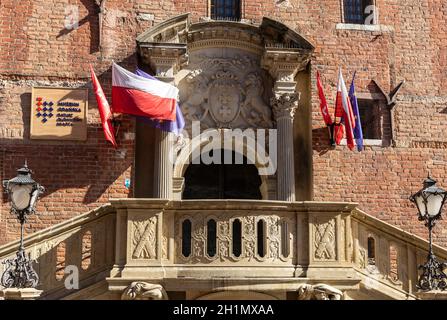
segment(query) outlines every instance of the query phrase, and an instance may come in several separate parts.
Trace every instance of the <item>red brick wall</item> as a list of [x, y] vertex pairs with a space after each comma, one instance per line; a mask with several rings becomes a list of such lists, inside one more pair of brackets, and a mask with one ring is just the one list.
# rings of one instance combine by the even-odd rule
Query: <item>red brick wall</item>
[[[376, 0], [380, 10], [380, 23], [393, 28], [392, 32], [373, 32], [336, 29], [336, 24], [341, 22], [340, 0], [317, 1], [313, 0], [264, 1], [246, 0], [243, 4], [242, 18], [259, 22], [264, 15], [280, 20], [310, 40], [316, 47], [312, 63], [314, 171], [314, 200], [356, 201], [367, 212], [417, 234], [425, 236], [425, 228], [416, 218], [416, 210], [409, 203], [408, 196], [420, 188], [422, 180], [429, 171], [441, 186], [447, 187], [447, 172], [444, 168], [447, 161], [447, 132], [445, 128], [447, 108], [446, 81], [447, 48], [446, 6], [441, 0], [409, 0], [404, 2], [395, 0]], [[123, 187], [124, 179], [131, 177], [135, 142], [124, 136], [124, 132], [133, 132], [134, 122], [126, 117], [118, 138], [121, 150], [115, 151], [103, 140], [95, 101], [90, 91], [88, 142], [46, 142], [29, 140], [29, 116], [30, 90], [33, 85], [89, 86], [88, 64], [92, 63], [108, 95], [110, 91], [110, 66], [112, 59], [131, 68], [136, 64], [135, 37], [149, 27], [177, 14], [191, 11], [194, 22], [207, 14], [209, 7], [207, 0], [126, 1], [106, 0], [101, 47], [99, 40], [99, 22], [93, 0], [1, 0], [0, 10], [0, 178], [11, 178], [27, 157], [30, 167], [36, 171], [34, 178], [48, 188], [38, 207], [39, 215], [31, 218], [28, 231], [41, 229], [97, 206], [111, 197], [124, 197], [132, 193]], [[358, 72], [357, 91], [366, 93], [373, 78], [387, 92], [402, 80], [407, 80], [394, 109], [395, 134], [393, 147], [368, 147], [361, 153], [348, 151], [346, 147], [328, 148], [327, 135], [319, 110], [318, 98], [315, 91], [315, 71], [320, 69], [329, 103], [333, 106], [336, 81], [336, 71], [342, 65], [347, 81], [354, 70]], [[8, 212], [8, 205], [3, 198], [0, 214], [0, 244], [17, 237], [18, 226]], [[66, 4], [79, 6], [80, 27], [76, 30], [64, 30]], [[447, 246], [447, 233], [442, 222], [435, 235], [438, 242]], [[154, 21], [142, 20], [140, 14], [153, 14]]]

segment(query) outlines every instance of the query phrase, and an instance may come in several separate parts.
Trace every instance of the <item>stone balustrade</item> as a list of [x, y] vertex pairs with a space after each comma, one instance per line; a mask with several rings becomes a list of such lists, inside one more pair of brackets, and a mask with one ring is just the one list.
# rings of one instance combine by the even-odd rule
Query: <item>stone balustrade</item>
[[[418, 276], [417, 265], [425, 262], [428, 245], [426, 241], [370, 216], [356, 208], [356, 204], [344, 203], [295, 202], [238, 200], [171, 201], [160, 199], [117, 199], [102, 207], [53, 227], [28, 236], [25, 240], [26, 249], [37, 262], [34, 266], [40, 277], [39, 290], [43, 290], [42, 299], [62, 298], [74, 293], [66, 288], [66, 281], [75, 266], [79, 273], [79, 289], [88, 288], [101, 282], [104, 290], [121, 294], [130, 283], [137, 281], [164, 284], [166, 291], [178, 291], [183, 288], [217, 289], [222, 280], [241, 289], [277, 290], [294, 291], [302, 284], [327, 283], [347, 292], [366, 292], [399, 299], [417, 298], [416, 285]], [[13, 256], [18, 246], [18, 241], [0, 247], [0, 261]], [[436, 255], [442, 260], [447, 260], [447, 250], [434, 246]]]
[[[26, 237], [24, 243], [27, 252], [35, 262], [33, 266], [39, 276], [38, 290], [43, 290], [42, 297], [49, 299], [63, 297], [72, 291], [66, 287], [76, 285], [76, 280], [72, 277], [66, 281], [69, 275], [79, 279], [78, 287], [82, 288], [96, 283], [98, 278], [107, 276], [113, 264], [114, 258], [115, 234], [115, 210], [109, 204], [47, 229], [37, 232]], [[0, 246], [0, 261], [13, 257], [19, 246], [19, 241]], [[0, 263], [0, 271], [2, 275], [6, 265]]]

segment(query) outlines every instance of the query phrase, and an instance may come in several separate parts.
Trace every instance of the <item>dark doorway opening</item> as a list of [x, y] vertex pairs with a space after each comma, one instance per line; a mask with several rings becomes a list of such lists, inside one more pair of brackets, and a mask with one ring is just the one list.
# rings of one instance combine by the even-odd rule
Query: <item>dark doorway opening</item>
[[[243, 157], [243, 164], [236, 164], [236, 153], [233, 151], [224, 151], [221, 153], [221, 164], [205, 164], [201, 161], [200, 164], [190, 164], [187, 169], [184, 176], [185, 180], [185, 188], [183, 194], [183, 199], [262, 199], [262, 195], [260, 191], [260, 187], [262, 182], [255, 165], [248, 163], [247, 158]], [[232, 157], [231, 164], [224, 164], [225, 153], [231, 153]]]

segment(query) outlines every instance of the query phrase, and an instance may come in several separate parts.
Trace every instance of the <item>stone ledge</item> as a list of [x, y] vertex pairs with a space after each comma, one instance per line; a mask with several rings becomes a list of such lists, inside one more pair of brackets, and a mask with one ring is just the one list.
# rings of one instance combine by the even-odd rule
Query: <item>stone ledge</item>
[[424, 300], [447, 300], [447, 291], [439, 291], [435, 290], [437, 291], [419, 292], [417, 292], [416, 295], [419, 299]]
[[0, 297], [4, 299], [5, 300], [35, 300], [39, 298], [43, 291], [32, 288], [25, 288], [21, 289], [15, 288], [10, 288], [0, 291]]
[[394, 32], [394, 28], [391, 26], [382, 25], [378, 24], [374, 25], [360, 24], [354, 24], [338, 23], [336, 26], [336, 30], [353, 30], [360, 31], [381, 32]]
[[[388, 147], [384, 142], [382, 139], [364, 139], [363, 141], [363, 145], [366, 146], [373, 146], [384, 147]], [[340, 143], [341, 146], [345, 146], [347, 145], [347, 141], [346, 139], [342, 139]]]

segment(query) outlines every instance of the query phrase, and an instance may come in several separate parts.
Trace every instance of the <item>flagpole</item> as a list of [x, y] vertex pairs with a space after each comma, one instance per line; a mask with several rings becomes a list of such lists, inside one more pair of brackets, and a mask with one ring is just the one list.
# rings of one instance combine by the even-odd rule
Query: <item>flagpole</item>
[[[122, 119], [122, 113], [121, 115], [121, 119], [119, 120], [118, 120], [114, 117], [113, 104], [113, 96], [112, 99], [112, 103], [110, 107], [111, 113], [111, 121], [113, 126], [115, 130], [115, 139], [116, 137], [117, 139], [120, 128]], [[112, 80], [113, 78], [113, 65], [115, 64], [114, 60], [112, 60]]]
[[334, 122], [330, 125], [327, 126], [329, 131], [329, 133], [330, 143], [331, 147], [336, 147], [335, 139], [334, 138], [335, 123], [335, 119], [334, 117]]
[[[331, 127], [332, 133], [331, 140], [332, 146], [336, 147], [336, 143], [335, 139], [337, 124], [337, 104], [336, 106], [337, 99], [337, 95], [336, 93], [336, 98], [334, 112], [334, 119], [332, 129]], [[338, 80], [336, 90], [337, 93], [338, 91], [338, 86], [339, 78], [337, 73], [337, 78]], [[339, 66], [339, 73], [341, 68]], [[338, 125], [339, 128], [340, 124], [340, 122]]]
[[334, 124], [329, 114], [329, 110], [326, 98], [324, 94], [323, 87], [319, 71], [317, 69], [317, 88], [320, 101], [320, 110], [322, 114], [323, 118], [324, 121], [328, 129], [329, 137], [329, 142], [331, 146], [334, 146], [333, 132]]

